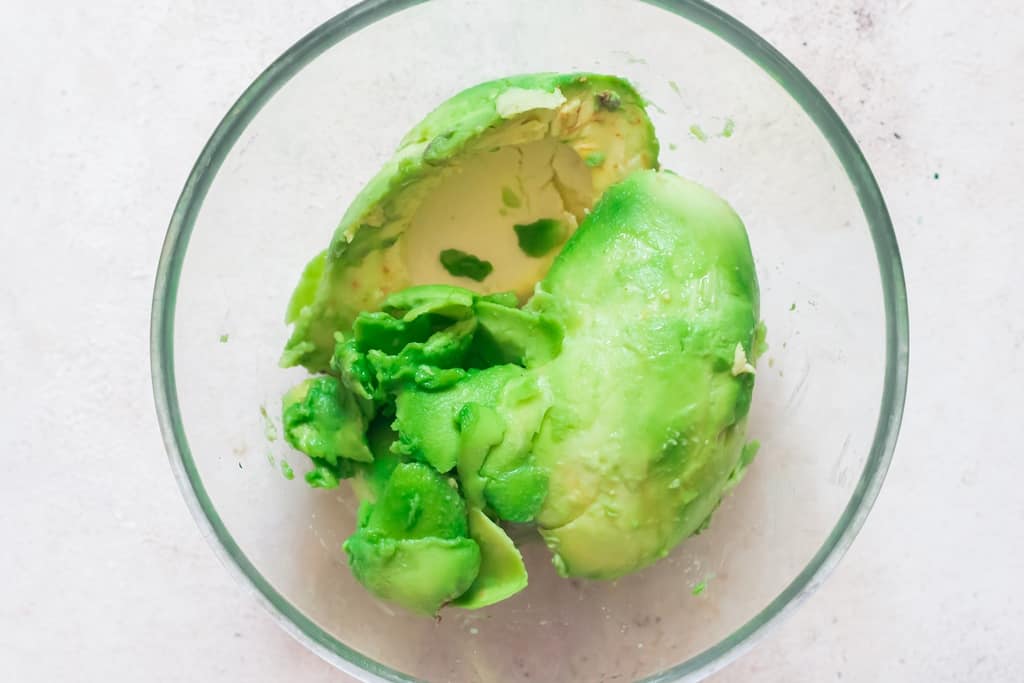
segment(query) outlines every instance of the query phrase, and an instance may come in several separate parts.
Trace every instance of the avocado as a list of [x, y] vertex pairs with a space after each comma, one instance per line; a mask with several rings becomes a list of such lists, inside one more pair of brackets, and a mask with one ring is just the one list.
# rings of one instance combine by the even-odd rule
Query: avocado
[[407, 460], [392, 452], [391, 447], [396, 437], [393, 431], [389, 428], [385, 419], [377, 419], [371, 425], [367, 434], [367, 439], [374, 461], [368, 464], [356, 464], [354, 475], [351, 479], [352, 486], [361, 504], [374, 503], [381, 497], [395, 469]]
[[[568, 226], [560, 220], [548, 218], [544, 218], [528, 224], [518, 224], [514, 226], [517, 237], [519, 248], [529, 256], [536, 258], [544, 257], [563, 243], [568, 235]], [[591, 154], [585, 161], [592, 166], [590, 160], [595, 154]]]
[[477, 296], [467, 290], [455, 287], [435, 285], [410, 288], [386, 298], [382, 305], [383, 311], [361, 313], [356, 318], [349, 333], [335, 332], [336, 345], [330, 366], [357, 399], [361, 408], [371, 418], [381, 406], [393, 401], [393, 392], [408, 382], [433, 389], [448, 386], [466, 375], [459, 368], [472, 345], [477, 323], [472, 309]]
[[359, 530], [344, 543], [354, 576], [373, 593], [382, 599], [395, 602], [412, 611], [433, 614], [445, 604], [466, 592], [477, 578], [481, 564], [480, 547], [469, 536], [469, 520], [465, 503], [458, 491], [454, 480], [444, 477], [429, 466], [417, 463], [401, 463], [396, 465], [383, 485], [374, 501], [364, 501]]
[[[526, 576], [494, 521], [535, 522], [561, 574], [607, 580], [635, 571], [666, 555], [682, 539], [704, 529], [723, 495], [740, 481], [756, 451], [756, 444], [745, 444], [746, 419], [755, 375], [754, 363], [764, 348], [757, 279], [745, 228], [731, 208], [711, 191], [668, 172], [640, 171], [608, 189], [559, 254], [523, 309], [506, 294], [482, 295], [451, 285], [416, 286], [384, 298], [379, 311], [357, 315], [348, 336], [340, 333], [333, 366], [342, 370], [341, 381], [326, 376], [306, 383], [334, 403], [331, 411], [311, 399], [312, 389], [290, 393], [311, 417], [290, 437], [320, 459], [328, 452], [309, 447], [325, 441], [295, 436], [334, 434], [342, 413], [355, 430], [368, 423], [347, 387], [364, 385], [376, 417], [370, 429], [371, 454], [354, 465], [364, 507], [359, 530], [346, 545], [354, 573], [374, 593], [415, 611], [430, 612], [449, 602], [468, 607], [484, 606], [520, 590]], [[322, 414], [329, 429], [313, 429]], [[456, 373], [443, 383], [434, 380], [445, 372]], [[363, 368], [367, 372], [353, 379], [350, 368]], [[381, 424], [389, 424], [388, 436], [380, 437]]]
[[372, 419], [380, 409], [393, 412], [394, 400], [404, 387], [413, 386], [432, 392], [446, 388], [465, 378], [468, 370], [488, 368], [502, 363], [530, 367], [554, 357], [560, 348], [562, 331], [557, 323], [543, 315], [518, 309], [516, 296], [507, 292], [479, 296], [467, 289], [446, 285], [428, 285], [408, 288], [385, 298], [381, 311], [360, 313], [348, 333], [335, 332], [336, 345], [330, 366], [353, 396], [367, 419]]
[[560, 253], [526, 309], [557, 319], [566, 330], [560, 355], [534, 371], [551, 392], [552, 405], [532, 447], [536, 465], [549, 473], [549, 491], [536, 519], [561, 574], [593, 578], [615, 578], [647, 565], [667, 554], [676, 543], [699, 529], [719, 502], [725, 486], [742, 474], [746, 416], [755, 375], [733, 370], [738, 344], [747, 358], [757, 360], [759, 290], [745, 227], [727, 203], [707, 189], [668, 172], [640, 171], [608, 190]]
[[485, 503], [484, 491], [488, 482], [480, 473], [483, 463], [492, 448], [502, 442], [506, 433], [506, 423], [494, 407], [473, 402], [466, 402], [458, 411], [456, 421], [458, 434], [457, 455], [458, 476], [463, 494], [471, 505], [482, 507]]
[[518, 522], [531, 521], [548, 493], [547, 473], [534, 468], [531, 453], [532, 442], [550, 405], [550, 398], [529, 371], [516, 365], [507, 364], [471, 372], [466, 379], [445, 390], [436, 392], [410, 387], [399, 394], [396, 403], [396, 418], [393, 426], [399, 436], [392, 450], [412, 459], [427, 462], [439, 472], [448, 472], [457, 467], [464, 494], [470, 505], [489, 508], [501, 519]]
[[509, 363], [533, 368], [548, 361], [560, 352], [564, 331], [552, 318], [481, 299], [474, 307], [478, 328], [473, 342], [474, 350], [480, 361], [487, 366]]
[[330, 376], [322, 376], [306, 380], [289, 391], [282, 399], [282, 420], [285, 438], [289, 444], [314, 460], [329, 465], [337, 465], [341, 459], [368, 462], [372, 461], [373, 457], [366, 443], [365, 434], [366, 426], [364, 417], [352, 395], [342, 387], [338, 379]]
[[481, 282], [494, 271], [492, 262], [482, 260], [472, 254], [456, 249], [445, 249], [440, 252], [439, 257], [440, 262], [447, 272], [454, 277], [462, 277]]
[[381, 599], [393, 602], [411, 611], [433, 616], [443, 606], [466, 592], [476, 579], [481, 562], [480, 549], [476, 542], [468, 538], [446, 539], [428, 538], [409, 540], [395, 540], [358, 533], [345, 542], [345, 547], [350, 559], [350, 566], [355, 577], [372, 593]]
[[447, 473], [456, 466], [460, 452], [457, 419], [460, 410], [467, 404], [479, 404], [495, 408], [504, 388], [512, 379], [523, 376], [525, 370], [513, 365], [503, 365], [469, 373], [468, 377], [446, 390], [438, 392], [409, 387], [399, 393], [396, 400], [396, 417], [393, 427], [400, 436], [393, 450], [432, 465], [438, 472]]
[[524, 589], [528, 582], [528, 577], [522, 557], [512, 540], [499, 525], [477, 508], [470, 508], [469, 513], [469, 533], [480, 549], [481, 555], [481, 562], [478, 574], [470, 588], [450, 604], [467, 609], [478, 609], [504, 600]]
[[527, 575], [522, 558], [512, 541], [502, 529], [477, 507], [467, 507], [452, 479], [439, 476], [430, 466], [409, 462], [401, 455], [391, 452], [396, 435], [379, 421], [371, 427], [368, 439], [374, 458], [372, 463], [359, 465], [352, 485], [362, 503], [359, 530], [344, 544], [354, 575], [375, 595], [416, 612], [432, 614], [447, 602], [466, 609], [478, 609], [505, 599], [526, 587]]
[[[280, 361], [283, 367], [302, 365], [314, 372], [328, 371], [335, 345], [334, 332], [348, 330], [361, 311], [376, 311], [387, 294], [420, 282], [462, 285], [484, 294], [511, 290], [524, 300], [552, 262], [554, 253], [536, 257], [518, 249], [516, 227], [545, 219], [557, 221], [567, 234], [573, 231], [605, 189], [635, 170], [657, 167], [658, 142], [641, 98], [627, 81], [606, 75], [542, 73], [503, 78], [469, 88], [440, 105], [404, 137], [394, 155], [358, 194], [341, 220], [329, 248], [307, 266], [289, 304], [285, 321], [294, 327]], [[585, 163], [595, 152], [603, 155], [599, 166]], [[441, 263], [447, 251], [448, 268]]]
[[378, 533], [386, 537], [413, 539], [430, 537], [447, 538], [467, 537], [468, 531], [465, 503], [450, 479], [445, 479], [429, 466], [418, 463], [401, 463], [394, 468], [363, 529], [369, 533]]

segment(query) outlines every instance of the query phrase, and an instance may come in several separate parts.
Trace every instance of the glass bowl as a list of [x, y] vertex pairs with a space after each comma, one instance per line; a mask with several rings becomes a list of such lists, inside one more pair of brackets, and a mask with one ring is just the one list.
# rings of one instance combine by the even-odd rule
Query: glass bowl
[[[898, 249], [882, 196], [853, 138], [821, 95], [782, 55], [737, 21], [699, 0], [432, 1], [371, 0], [341, 13], [298, 42], [260, 76], [226, 115], [201, 153], [175, 209], [160, 261], [153, 304], [152, 361], [157, 410], [173, 469], [196, 520], [228, 568], [253, 589], [283, 628], [335, 666], [364, 681], [664, 681], [700, 678], [724, 666], [818, 585], [849, 546], [879, 491], [898, 435], [909, 359], [907, 305]], [[646, 95], [662, 145], [662, 165], [711, 187], [730, 201], [747, 224], [759, 272], [770, 350], [761, 360], [748, 433], [763, 445], [745, 480], [723, 504], [706, 531], [651, 568], [615, 582], [566, 581], [557, 576], [542, 543], [524, 545], [531, 585], [512, 600], [477, 612], [444, 610], [439, 621], [413, 617], [372, 599], [351, 576], [341, 544], [354, 527], [355, 503], [346, 488], [326, 492], [308, 489], [300, 477], [307, 462], [277, 438], [280, 395], [304, 373], [276, 367], [287, 332], [282, 319], [288, 298], [305, 260], [324, 247], [347, 204], [390, 154], [405, 131], [442, 100], [474, 83], [521, 72], [580, 70], [625, 75]]]

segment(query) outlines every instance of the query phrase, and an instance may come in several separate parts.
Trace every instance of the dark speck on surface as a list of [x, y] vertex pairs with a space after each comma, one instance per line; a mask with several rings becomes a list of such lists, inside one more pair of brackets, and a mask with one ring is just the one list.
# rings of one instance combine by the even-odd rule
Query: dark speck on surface
[[858, 32], [862, 33], [869, 32], [874, 26], [874, 19], [870, 11], [865, 7], [861, 7], [854, 10], [854, 14], [856, 18]]
[[894, 132], [894, 138], [898, 140], [901, 140], [902, 138], [901, 134], [897, 132]]
[[936, 171], [933, 175], [933, 179], [938, 180], [940, 179], [940, 174], [937, 172]]

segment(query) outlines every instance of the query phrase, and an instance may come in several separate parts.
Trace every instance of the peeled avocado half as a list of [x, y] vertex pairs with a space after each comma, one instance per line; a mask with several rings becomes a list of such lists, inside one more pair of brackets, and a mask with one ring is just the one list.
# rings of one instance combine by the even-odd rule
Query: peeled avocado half
[[[377, 309], [385, 295], [417, 283], [457, 284], [483, 293], [513, 291], [524, 301], [554, 259], [557, 248], [535, 257], [519, 248], [516, 226], [531, 226], [545, 219], [557, 221], [563, 241], [575, 229], [604, 190], [633, 171], [657, 166], [658, 142], [639, 94], [623, 79], [595, 74], [530, 74], [492, 81], [467, 89], [440, 105], [404, 137], [394, 155], [362, 190], [345, 213], [328, 249], [309, 263], [287, 309], [286, 321], [294, 328], [281, 359], [281, 366], [303, 365], [312, 371], [326, 371], [334, 346], [334, 332], [347, 329], [360, 312]], [[441, 252], [447, 250], [468, 254], [494, 265], [492, 273], [478, 281], [453, 275], [441, 264]]]
[[[372, 594], [427, 615], [448, 604], [473, 610], [506, 599], [527, 586], [524, 561], [500, 522], [533, 523], [550, 549], [562, 575], [609, 580], [637, 570], [666, 555], [680, 540], [703, 529], [724, 494], [739, 481], [757, 449], [744, 441], [757, 359], [764, 345], [757, 279], [744, 225], [726, 202], [696, 183], [656, 169], [657, 142], [640, 98], [627, 82], [608, 76], [542, 74], [493, 81], [467, 90], [439, 107], [407, 136], [396, 155], [355, 199], [327, 251], [308, 265], [288, 310], [294, 329], [281, 362], [328, 373], [308, 380], [284, 396], [283, 416], [287, 441], [314, 459], [309, 484], [329, 488], [350, 477], [361, 505], [357, 532], [344, 544], [353, 573]], [[444, 266], [440, 254], [446, 251], [476, 258], [466, 272]]]
[[[746, 231], [734, 211], [713, 192], [668, 172], [641, 171], [609, 189], [554, 263], [526, 309], [558, 319], [566, 329], [560, 355], [535, 371], [551, 393], [552, 406], [532, 447], [536, 464], [550, 473], [549, 492], [536, 520], [561, 574], [594, 578], [616, 578], [662, 558], [683, 538], [697, 531], [717, 506], [730, 477], [738, 477], [754, 378], [752, 364], [759, 352], [759, 290]], [[737, 354], [745, 359], [737, 369]]]

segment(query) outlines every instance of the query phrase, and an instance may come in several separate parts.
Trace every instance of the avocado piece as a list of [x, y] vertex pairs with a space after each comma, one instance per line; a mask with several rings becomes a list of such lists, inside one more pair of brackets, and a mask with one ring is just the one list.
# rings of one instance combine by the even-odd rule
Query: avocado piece
[[513, 378], [524, 374], [525, 370], [515, 365], [502, 365], [483, 370], [471, 371], [466, 378], [446, 390], [438, 392], [409, 387], [398, 394], [396, 402], [396, 417], [393, 427], [399, 436], [392, 449], [414, 459], [428, 463], [441, 473], [447, 473], [457, 465], [460, 452], [460, 437], [456, 423], [459, 412], [465, 405], [472, 403], [487, 406], [496, 406], [504, 388]]
[[[335, 344], [334, 332], [349, 330], [359, 312], [378, 310], [387, 293], [418, 283], [468, 284], [482, 294], [512, 290], [524, 300], [549, 266], [555, 254], [534, 258], [518, 250], [513, 225], [526, 225], [544, 218], [557, 218], [573, 231], [605, 189], [635, 170], [657, 167], [658, 143], [641, 97], [627, 81], [606, 75], [545, 73], [511, 77], [476, 85], [444, 102], [406, 135], [394, 155], [356, 197], [339, 224], [329, 249], [307, 267], [288, 306], [287, 320], [294, 328], [279, 363], [284, 367], [302, 365], [314, 372], [327, 371]], [[480, 283], [450, 274], [437, 259], [419, 258], [421, 254], [438, 254], [445, 249], [458, 250], [494, 265], [494, 271]], [[588, 166], [583, 160], [597, 151], [605, 156], [600, 166]]]
[[282, 420], [285, 438], [291, 446], [308, 455], [316, 464], [337, 465], [342, 458], [362, 462], [371, 462], [373, 457], [366, 443], [365, 435], [366, 425], [365, 418], [354, 397], [334, 376], [321, 376], [306, 380], [287, 392], [282, 400]]
[[477, 298], [478, 301], [484, 301], [507, 307], [514, 308], [519, 306], [518, 298], [514, 292], [499, 292], [491, 294], [482, 295]]
[[439, 257], [440, 262], [447, 272], [454, 277], [463, 277], [479, 282], [484, 280], [492, 273], [494, 268], [491, 262], [482, 260], [474, 255], [458, 249], [445, 249], [440, 252]]
[[458, 433], [458, 452], [457, 469], [462, 491], [470, 505], [482, 508], [486, 503], [484, 493], [488, 480], [480, 473], [484, 462], [491, 449], [502, 441], [506, 432], [506, 425], [504, 420], [492, 406], [470, 402], [462, 406], [457, 415], [456, 422]]
[[[709, 190], [668, 172], [643, 171], [610, 188], [562, 250], [527, 306], [520, 310], [507, 295], [483, 296], [453, 286], [417, 287], [391, 295], [382, 306], [390, 321], [375, 316], [358, 325], [375, 384], [393, 403], [380, 405], [371, 429], [372, 463], [355, 463], [355, 484], [363, 501], [359, 530], [346, 544], [354, 574], [376, 595], [428, 614], [443, 605], [482, 606], [520, 589], [523, 581], [501, 531], [489, 518], [518, 522], [535, 521], [562, 575], [610, 580], [641, 568], [666, 555], [681, 539], [705, 529], [722, 496], [738, 483], [756, 453], [756, 443], [743, 445], [757, 358], [765, 349], [756, 275], [744, 226], [730, 207]], [[384, 358], [422, 370], [462, 373], [445, 384], [429, 385], [414, 378], [387, 385], [380, 369]], [[489, 564], [488, 552], [503, 557], [501, 573]], [[355, 337], [338, 347], [361, 354]], [[452, 354], [450, 340], [471, 339]], [[393, 432], [385, 429], [390, 409], [394, 412]]]
[[353, 338], [346, 338], [340, 333], [336, 333], [336, 345], [335, 352], [330, 362], [330, 367], [338, 376], [343, 386], [351, 393], [364, 417], [368, 420], [373, 419], [377, 412], [377, 407], [381, 397], [377, 384], [374, 370], [365, 353], [360, 351], [358, 341]]
[[437, 330], [430, 316], [419, 316], [409, 321], [394, 317], [384, 312], [369, 312], [360, 314], [353, 323], [352, 336], [357, 350], [365, 353], [371, 350], [376, 350], [395, 355], [409, 344], [425, 342]]
[[563, 334], [561, 326], [554, 320], [544, 315], [487, 301], [479, 300], [474, 307], [478, 327], [471, 350], [477, 362], [486, 367], [509, 363], [532, 368], [548, 361], [560, 352]]
[[467, 536], [468, 531], [465, 502], [458, 492], [453, 480], [442, 477], [429, 466], [418, 463], [401, 463], [394, 468], [382, 494], [373, 506], [372, 513], [364, 527], [366, 531], [394, 538], [455, 538]]
[[469, 534], [480, 548], [481, 562], [478, 574], [470, 588], [450, 604], [466, 609], [479, 609], [504, 600], [521, 591], [527, 586], [528, 576], [522, 557], [512, 540], [503, 529], [478, 508], [470, 508], [469, 513]]
[[560, 355], [534, 371], [552, 394], [552, 404], [533, 445], [533, 458], [549, 477], [549, 492], [536, 518], [542, 535], [553, 552], [555, 565], [563, 575], [610, 579], [637, 570], [666, 555], [677, 542], [698, 530], [716, 507], [733, 473], [742, 471], [744, 435], [754, 374], [733, 372], [737, 344], [755, 361], [760, 295], [745, 226], [727, 203], [705, 188], [668, 172], [640, 171], [608, 190], [560, 253], [527, 308], [558, 319], [566, 330]]
[[337, 344], [330, 366], [353, 395], [367, 419], [372, 419], [379, 411], [394, 413], [394, 400], [404, 387], [414, 386], [430, 393], [443, 390], [466, 378], [469, 371], [508, 363], [528, 367], [545, 361], [558, 354], [563, 331], [557, 322], [543, 315], [517, 308], [518, 300], [509, 293], [481, 296], [462, 288], [444, 285], [413, 287], [390, 295], [382, 304], [383, 311], [361, 313], [356, 318], [350, 333], [336, 333]]
[[417, 315], [408, 319], [397, 318], [384, 312], [360, 313], [355, 320], [350, 335], [336, 333], [336, 347], [330, 366], [356, 398], [363, 412], [369, 419], [375, 415], [380, 404], [386, 401], [386, 392], [389, 387], [406, 380], [415, 381], [420, 366], [430, 363], [438, 367], [451, 367], [466, 351], [472, 340], [461, 338], [474, 330], [448, 326], [449, 321], [443, 316], [432, 314]]
[[[466, 506], [454, 480], [443, 476], [429, 466], [418, 463], [401, 462], [367, 474], [362, 492], [373, 494], [373, 499], [365, 498], [361, 507], [359, 530], [343, 544], [354, 575], [369, 590], [382, 599], [394, 602], [412, 611], [433, 614], [442, 606], [466, 592], [476, 579], [481, 565], [480, 547], [469, 536], [469, 520]], [[390, 469], [390, 475], [385, 477], [385, 469]]]
[[[479, 471], [485, 477], [494, 478], [518, 468], [532, 463], [532, 452], [535, 438], [552, 405], [553, 399], [546, 385], [536, 372], [526, 371], [507, 380], [501, 391], [499, 401], [495, 408], [507, 427], [503, 439], [491, 449]], [[499, 516], [506, 518], [499, 510]]]
[[429, 390], [435, 390], [449, 385], [463, 378], [466, 374], [460, 367], [472, 344], [476, 323], [475, 319], [467, 319], [433, 334], [425, 343], [409, 343], [396, 356], [373, 350], [367, 353], [367, 358], [374, 373], [379, 390], [386, 393], [393, 393], [400, 387], [410, 383], [419, 385]]
[[371, 424], [367, 436], [367, 441], [374, 459], [372, 463], [357, 465], [355, 473], [351, 480], [351, 484], [358, 499], [363, 504], [376, 502], [382, 495], [395, 469], [406, 460], [398, 454], [392, 452], [391, 447], [396, 437], [385, 419], [379, 418]]
[[447, 539], [427, 538], [408, 540], [397, 540], [357, 534], [346, 541], [345, 546], [354, 576], [375, 596], [397, 604], [411, 611], [432, 616], [443, 606], [466, 592], [477, 578], [481, 561], [480, 549], [476, 542], [468, 538]]
[[531, 521], [541, 507], [548, 492], [549, 476], [546, 470], [532, 465], [525, 465], [504, 471], [500, 471], [484, 485], [484, 497], [489, 507], [497, 512], [503, 520], [522, 523]]
[[442, 391], [428, 391], [415, 387], [406, 388], [397, 396], [394, 428], [399, 436], [392, 449], [405, 457], [428, 463], [439, 472], [447, 473], [456, 467], [463, 492], [471, 506], [486, 507], [501, 519], [519, 522], [532, 521], [548, 492], [548, 478], [544, 469], [536, 467], [532, 455], [533, 441], [550, 406], [550, 398], [529, 371], [517, 365], [506, 364], [469, 372], [465, 379]]
[[286, 312], [285, 321], [288, 325], [298, 319], [301, 313], [302, 307], [313, 301], [323, 275], [327, 254], [325, 249], [308, 262], [300, 276], [299, 281], [291, 297]]
[[[528, 224], [518, 224], [514, 226], [519, 247], [526, 255], [536, 258], [544, 257], [563, 243], [568, 235], [568, 226], [559, 219], [545, 218]], [[589, 159], [600, 153], [595, 153], [588, 156], [586, 160], [587, 165], [592, 165]]]
[[385, 298], [382, 305], [382, 310], [405, 321], [412, 321], [427, 314], [431, 314], [456, 321], [465, 319], [472, 316], [472, 307], [476, 299], [476, 295], [463, 287], [433, 284], [408, 287]]
[[432, 390], [447, 387], [465, 377], [465, 372], [460, 369], [473, 343], [477, 323], [473, 311], [475, 295], [467, 290], [445, 286], [424, 286], [404, 290], [385, 299], [382, 311], [361, 313], [355, 319], [350, 333], [335, 333], [336, 345], [330, 366], [357, 399], [363, 412], [370, 418], [393, 400], [393, 393], [406, 384], [413, 384]]

